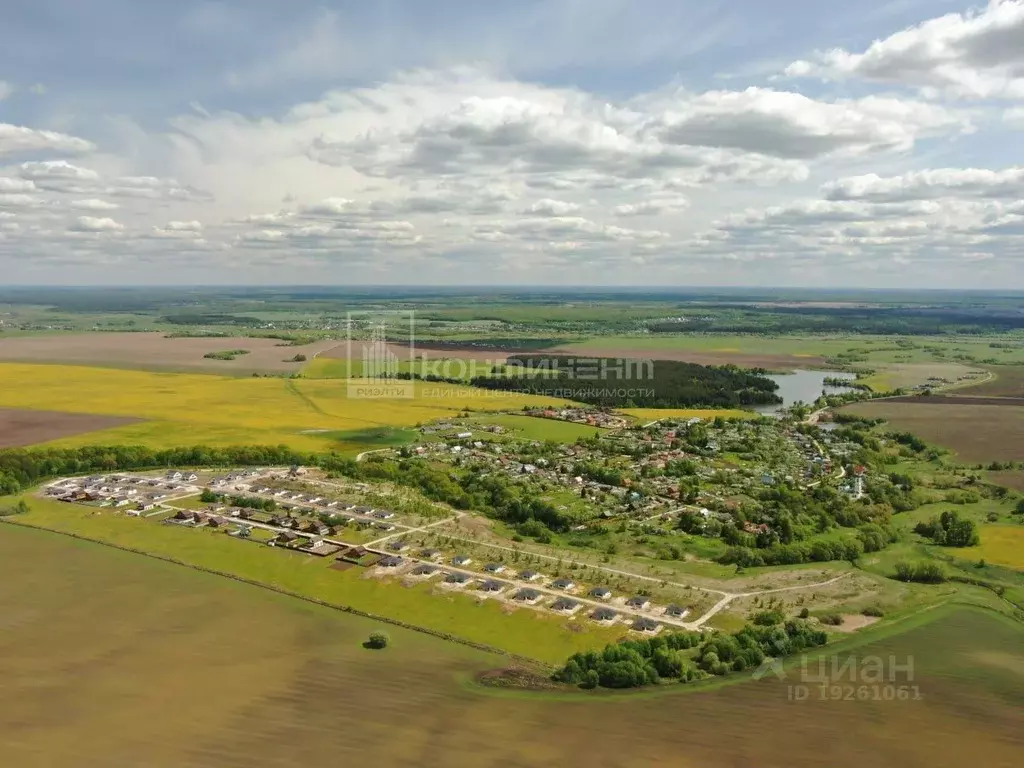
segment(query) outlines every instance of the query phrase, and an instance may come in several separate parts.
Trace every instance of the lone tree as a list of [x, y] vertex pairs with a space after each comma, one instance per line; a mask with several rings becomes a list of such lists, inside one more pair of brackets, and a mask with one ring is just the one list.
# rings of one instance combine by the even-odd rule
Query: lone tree
[[378, 649], [382, 649], [386, 647], [390, 640], [389, 636], [383, 632], [378, 631], [370, 634], [369, 638], [365, 645], [369, 648]]

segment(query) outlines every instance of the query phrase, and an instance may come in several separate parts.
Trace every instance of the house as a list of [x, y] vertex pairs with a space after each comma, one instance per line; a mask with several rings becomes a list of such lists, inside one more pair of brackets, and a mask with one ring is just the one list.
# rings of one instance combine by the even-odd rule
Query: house
[[386, 556], [379, 561], [378, 565], [385, 568], [394, 568], [398, 567], [404, 563], [404, 558], [397, 556]]
[[522, 588], [514, 594], [513, 599], [517, 601], [533, 604], [537, 602], [541, 597], [541, 593], [537, 590], [529, 588]]
[[452, 564], [455, 566], [462, 567], [467, 566], [472, 563], [472, 559], [470, 557], [463, 555], [456, 555], [452, 560]]
[[610, 589], [603, 587], [596, 587], [590, 590], [589, 595], [592, 597], [603, 600], [607, 600], [611, 597], [612, 593]]
[[166, 474], [166, 479], [169, 481], [177, 481], [182, 479], [183, 475], [182, 471], [172, 470], [168, 470]]
[[504, 565], [497, 563], [489, 563], [484, 566], [484, 570], [488, 573], [499, 574], [505, 571], [506, 569]]
[[182, 480], [186, 482], [194, 482], [198, 480], [198, 475], [193, 472], [183, 472], [178, 479]]
[[395, 513], [391, 511], [387, 510], [379, 510], [373, 513], [373, 515], [376, 519], [387, 520], [395, 517]]
[[485, 580], [480, 587], [481, 591], [493, 593], [499, 593], [508, 585], [503, 582], [495, 580]]
[[399, 552], [403, 551], [408, 550], [410, 545], [404, 541], [399, 540], [392, 542], [388, 545], [388, 549], [392, 551]]
[[591, 614], [591, 618], [597, 621], [606, 622], [610, 622], [615, 620], [618, 614], [613, 610], [609, 608], [596, 608]]
[[125, 510], [125, 514], [128, 516], [139, 517], [142, 511], [142, 510], [137, 507], [136, 508]]
[[541, 578], [541, 574], [535, 571], [531, 570], [523, 570], [518, 575], [518, 579], [528, 581], [530, 582], [535, 581]]
[[273, 541], [278, 544], [289, 545], [300, 539], [298, 534], [291, 531], [286, 531], [279, 534]]
[[676, 618], [684, 618], [689, 612], [689, 610], [676, 604], [670, 604], [664, 611], [665, 615]]
[[414, 576], [431, 576], [440, 569], [436, 566], [425, 564], [419, 564], [409, 572]]
[[446, 583], [458, 585], [463, 585], [470, 581], [470, 576], [466, 574], [456, 572], [447, 574], [445, 578]]
[[554, 610], [562, 612], [572, 612], [578, 609], [580, 606], [580, 602], [567, 598], [559, 598], [552, 603], [551, 608]]
[[339, 551], [339, 547], [326, 541], [321, 538], [314, 538], [311, 542], [308, 547], [303, 548], [314, 555], [324, 557]]
[[436, 559], [440, 557], [441, 551], [435, 548], [428, 548], [421, 550], [420, 555], [422, 558], [429, 559]]
[[575, 582], [567, 578], [560, 578], [552, 581], [552, 587], [566, 591], [573, 589], [575, 586]]
[[647, 609], [650, 605], [650, 600], [644, 596], [635, 596], [630, 598], [626, 601], [626, 605], [631, 608], [641, 610]]
[[660, 628], [660, 624], [656, 621], [652, 619], [642, 617], [635, 620], [632, 625], [632, 629], [636, 631], [654, 633]]

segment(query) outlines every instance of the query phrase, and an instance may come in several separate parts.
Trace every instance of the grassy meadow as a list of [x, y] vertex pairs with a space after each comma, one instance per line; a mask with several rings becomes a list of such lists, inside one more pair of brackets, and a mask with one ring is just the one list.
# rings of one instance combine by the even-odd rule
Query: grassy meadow
[[[238, 378], [200, 374], [164, 373], [53, 365], [0, 364], [0, 406], [139, 417], [145, 422], [62, 439], [53, 444], [68, 446], [109, 443], [128, 443], [159, 447], [203, 443], [213, 446], [248, 444], [286, 444], [299, 450], [348, 449], [354, 452], [379, 446], [379, 430], [412, 426], [459, 413], [464, 409], [488, 411], [559, 402], [549, 398], [477, 390], [454, 385], [432, 386], [414, 382], [415, 397], [349, 399], [345, 381], [271, 378]], [[360, 442], [361, 435], [369, 435], [367, 442]]]
[[[737, 683], [694, 690], [680, 685], [642, 694], [532, 693], [484, 689], [472, 682], [476, 674], [503, 664], [500, 657], [314, 606], [211, 575], [31, 529], [0, 524], [0, 601], [4, 618], [0, 655], [5, 695], [0, 700], [0, 740], [5, 764], [36, 768], [73, 764], [87, 768], [134, 764], [154, 768], [270, 768], [327, 763], [460, 768], [483, 765], [632, 767], [642, 765], [718, 768], [747, 765], [769, 768], [827, 764], [833, 768], [896, 767], [958, 768], [965, 764], [996, 768], [1017, 766], [1024, 743], [1018, 717], [1024, 702], [1024, 636], [1020, 625], [986, 611], [948, 608], [924, 612], [902, 624], [887, 624], [828, 649], [837, 656], [913, 658], [912, 680], [919, 695], [911, 700], [822, 700], [815, 685], [806, 701], [792, 701], [787, 686], [799, 682], [799, 668], [791, 665], [784, 680], [735, 678]], [[373, 652], [360, 646], [371, 631], [384, 628], [392, 638], [388, 649]]]
[[624, 628], [605, 629], [583, 619], [569, 620], [524, 608], [515, 611], [493, 600], [480, 601], [468, 594], [439, 590], [433, 582], [407, 587], [395, 579], [363, 578], [368, 572], [357, 567], [342, 571], [331, 569], [332, 560], [234, 539], [223, 532], [161, 524], [151, 520], [128, 517], [108, 509], [97, 509], [25, 496], [32, 513], [17, 518], [18, 523], [51, 530], [75, 534], [247, 578], [299, 594], [473, 640], [549, 664], [556, 664], [578, 650], [603, 646], [624, 633]]

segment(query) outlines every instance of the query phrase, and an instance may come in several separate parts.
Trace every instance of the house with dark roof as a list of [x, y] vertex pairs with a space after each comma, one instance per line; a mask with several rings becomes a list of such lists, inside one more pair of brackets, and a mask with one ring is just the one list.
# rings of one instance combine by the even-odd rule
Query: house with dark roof
[[560, 578], [552, 581], [552, 587], [562, 590], [572, 590], [575, 586], [575, 582], [570, 579], [566, 578]]
[[631, 608], [642, 610], [647, 609], [650, 605], [650, 601], [647, 597], [640, 595], [629, 598], [626, 602], [626, 605]]
[[580, 607], [580, 603], [578, 601], [567, 598], [559, 598], [550, 606], [554, 610], [564, 612], [572, 612], [576, 610]]
[[472, 560], [469, 556], [463, 555], [456, 555], [452, 560], [452, 564], [456, 566], [466, 566], [470, 564]]
[[480, 589], [483, 591], [491, 593], [500, 593], [507, 585], [506, 583], [496, 580], [486, 580], [481, 584]]
[[590, 590], [589, 594], [591, 597], [603, 600], [609, 599], [612, 595], [611, 590], [605, 587], [596, 587]]
[[530, 582], [535, 581], [541, 578], [541, 574], [535, 571], [531, 570], [523, 570], [518, 575], [518, 579], [528, 581]]
[[436, 559], [442, 554], [440, 550], [433, 548], [428, 548], [421, 550], [420, 555], [422, 558], [429, 559]]
[[397, 540], [388, 544], [388, 547], [391, 551], [400, 552], [404, 551], [408, 549], [410, 545], [406, 542], [401, 540]]
[[505, 571], [505, 566], [499, 563], [489, 563], [484, 566], [484, 570], [489, 573], [499, 574]]
[[463, 585], [469, 582], [471, 578], [468, 574], [457, 572], [448, 573], [444, 579], [445, 583], [457, 585]]
[[618, 615], [615, 611], [609, 608], [597, 608], [592, 613], [590, 617], [597, 621], [608, 622], [613, 621]]
[[537, 602], [541, 598], [541, 594], [538, 590], [530, 588], [522, 588], [515, 593], [513, 597], [514, 600], [532, 604]]
[[382, 567], [389, 568], [396, 568], [404, 563], [404, 559], [399, 556], [388, 556], [381, 558], [378, 564]]
[[641, 617], [636, 619], [633, 623], [631, 628], [636, 631], [645, 632], [654, 632], [658, 630], [661, 625], [653, 619]]
[[413, 568], [410, 572], [411, 575], [416, 576], [429, 576], [434, 574], [440, 569], [436, 566], [427, 564], [420, 564]]
[[689, 610], [677, 604], [670, 604], [664, 611], [665, 615], [676, 618], [684, 618], [689, 612]]

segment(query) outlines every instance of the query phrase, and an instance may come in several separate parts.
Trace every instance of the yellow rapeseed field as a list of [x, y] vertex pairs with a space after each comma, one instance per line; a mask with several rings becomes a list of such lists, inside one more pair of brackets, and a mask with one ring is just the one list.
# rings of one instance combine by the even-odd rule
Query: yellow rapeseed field
[[0, 364], [0, 406], [137, 417], [145, 422], [57, 440], [58, 445], [77, 445], [107, 442], [165, 446], [181, 445], [286, 444], [302, 450], [318, 450], [338, 441], [337, 433], [377, 428], [410, 426], [457, 414], [464, 409], [495, 411], [558, 401], [544, 398], [482, 391], [460, 386], [413, 384], [415, 396], [407, 398], [349, 398], [345, 381], [271, 378], [234, 378], [203, 374], [165, 373], [54, 365]]

